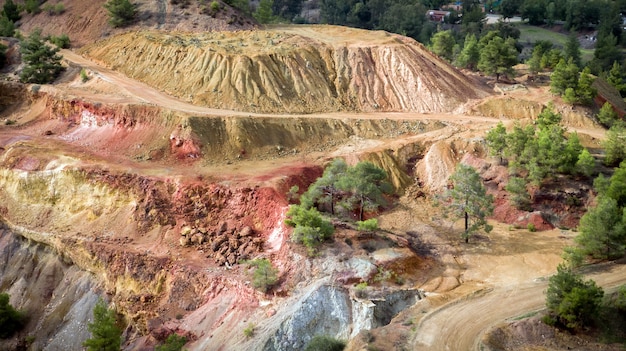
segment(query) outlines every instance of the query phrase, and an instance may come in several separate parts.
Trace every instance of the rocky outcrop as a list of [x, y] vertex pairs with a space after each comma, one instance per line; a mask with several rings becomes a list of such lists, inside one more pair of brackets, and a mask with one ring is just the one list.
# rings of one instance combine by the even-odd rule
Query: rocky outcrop
[[216, 32], [190, 36], [182, 33], [169, 34], [146, 31], [122, 34], [85, 47], [81, 52], [131, 77], [178, 97], [199, 104], [216, 108], [258, 112], [301, 113], [343, 111], [400, 111], [433, 112], [451, 111], [470, 99], [487, 96], [486, 90], [477, 89], [477, 84], [431, 53], [415, 40], [393, 34], [327, 26], [305, 26], [293, 28], [248, 32]]

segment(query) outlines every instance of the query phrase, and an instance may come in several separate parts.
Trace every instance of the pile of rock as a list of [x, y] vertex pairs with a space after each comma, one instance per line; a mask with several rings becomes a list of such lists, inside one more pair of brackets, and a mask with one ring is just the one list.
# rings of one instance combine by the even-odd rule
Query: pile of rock
[[210, 252], [207, 257], [213, 257], [218, 265], [223, 265], [227, 264], [232, 265], [237, 263], [238, 261], [250, 258], [257, 252], [262, 251], [263, 238], [256, 236], [253, 229], [248, 226], [241, 228], [228, 228], [227, 222], [222, 222], [216, 230], [209, 230], [203, 227], [198, 227], [184, 226], [181, 230], [180, 244], [184, 247], [193, 246], [206, 251], [204, 252]]

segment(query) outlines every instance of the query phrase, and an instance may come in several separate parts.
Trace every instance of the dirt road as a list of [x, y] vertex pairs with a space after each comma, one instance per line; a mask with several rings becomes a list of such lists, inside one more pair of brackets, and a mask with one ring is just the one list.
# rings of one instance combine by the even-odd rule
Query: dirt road
[[[531, 281], [507, 287], [501, 286], [479, 290], [470, 296], [445, 305], [438, 309], [431, 312], [421, 320], [410, 343], [414, 350], [433, 350], [438, 351], [453, 350], [481, 350], [480, 343], [483, 335], [492, 327], [510, 318], [514, 318], [530, 312], [545, 308], [545, 291], [548, 285], [548, 277], [540, 277]], [[626, 283], [626, 266], [610, 263], [588, 269], [586, 277], [594, 280], [606, 290], [619, 285]]]

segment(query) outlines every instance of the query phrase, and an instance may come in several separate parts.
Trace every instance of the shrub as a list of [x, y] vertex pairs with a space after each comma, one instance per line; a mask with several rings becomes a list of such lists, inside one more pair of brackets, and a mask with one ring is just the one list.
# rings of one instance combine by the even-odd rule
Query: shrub
[[243, 330], [244, 335], [248, 338], [252, 337], [254, 334], [255, 328], [255, 324], [251, 323], [249, 323], [247, 327]]
[[534, 224], [532, 223], [528, 223], [527, 226], [527, 230], [531, 232], [535, 232], [536, 230], [536, 228]]
[[374, 231], [378, 229], [378, 221], [376, 218], [372, 218], [364, 221], [358, 221], [356, 222], [358, 230], [361, 231]]
[[11, 337], [14, 333], [18, 331], [24, 326], [25, 320], [24, 314], [16, 310], [9, 302], [9, 295], [6, 293], [0, 293], [0, 338], [5, 339]]
[[329, 336], [323, 335], [315, 335], [307, 345], [304, 351], [341, 351], [345, 349], [346, 343], [342, 341]]
[[0, 17], [0, 36], [5, 37], [13, 37], [15, 34], [15, 24], [9, 19], [5, 16], [3, 15], [1, 16]]
[[52, 16], [59, 15], [65, 12], [65, 7], [63, 3], [58, 3], [55, 5], [49, 4], [45, 4], [42, 9], [50, 15]]
[[52, 36], [49, 41], [53, 44], [59, 48], [64, 49], [66, 49], [70, 47], [70, 39], [68, 35], [67, 34], [63, 34], [60, 36]]
[[24, 5], [24, 9], [25, 9], [27, 13], [36, 14], [40, 12], [41, 11], [40, 6], [39, 0], [26, 0]]
[[252, 266], [256, 267], [253, 273], [252, 281], [254, 288], [261, 290], [263, 292], [267, 292], [268, 289], [277, 282], [278, 278], [278, 271], [266, 257], [261, 259], [256, 259], [252, 261], [247, 262]]
[[218, 12], [219, 11], [221, 7], [218, 1], [212, 1], [210, 5], [211, 12], [214, 14]]
[[89, 79], [89, 77], [85, 69], [83, 67], [80, 72], [81, 81], [84, 83], [88, 81]]
[[295, 228], [292, 235], [292, 240], [297, 243], [305, 245], [310, 255], [314, 254], [318, 246], [327, 239], [330, 239], [335, 229], [330, 222], [322, 218], [320, 212], [314, 208], [307, 209], [302, 206], [295, 205], [291, 205], [287, 213], [288, 219], [284, 220], [286, 224]]
[[174, 333], [168, 336], [164, 344], [156, 346], [155, 351], [180, 351], [185, 344], [187, 343], [187, 339]]

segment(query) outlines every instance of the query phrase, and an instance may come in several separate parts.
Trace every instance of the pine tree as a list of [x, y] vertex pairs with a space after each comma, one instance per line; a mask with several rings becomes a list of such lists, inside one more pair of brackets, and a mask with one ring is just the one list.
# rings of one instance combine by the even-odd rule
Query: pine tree
[[448, 61], [452, 61], [453, 54], [453, 50], [456, 43], [451, 30], [449, 30], [436, 32], [431, 39], [432, 46], [432, 50], [435, 54], [444, 59]]
[[482, 72], [488, 75], [496, 74], [496, 81], [498, 81], [500, 76], [512, 73], [512, 66], [517, 63], [517, 52], [515, 48], [515, 39], [511, 38], [503, 39], [496, 33], [494, 36], [488, 36], [492, 39], [484, 41], [481, 38], [481, 43], [485, 43], [481, 45], [480, 54], [480, 58], [478, 64], [478, 69]]
[[21, 18], [20, 11], [18, 5], [13, 2], [13, 0], [6, 0], [6, 1], [3, 6], [3, 15], [10, 21], [14, 23], [20, 20]]
[[530, 196], [527, 189], [527, 183], [525, 179], [518, 177], [511, 177], [508, 182], [505, 188], [510, 195], [510, 200], [513, 205], [518, 209], [528, 211], [531, 209], [530, 204], [531, 206]]
[[94, 321], [89, 323], [88, 324], [87, 330], [93, 335], [82, 344], [86, 347], [88, 351], [120, 351], [122, 330], [116, 325], [116, 314], [114, 310], [108, 309], [106, 304], [101, 298], [96, 304], [93, 311]]
[[136, 17], [137, 13], [136, 5], [132, 3], [128, 0], [109, 0], [103, 5], [109, 13], [109, 24], [114, 27], [123, 27], [128, 25], [134, 21]]
[[581, 57], [580, 42], [579, 42], [575, 32], [571, 31], [567, 41], [565, 45], [564, 52], [564, 59], [568, 61], [570, 58], [574, 64], [579, 67], [581, 66]]
[[610, 128], [617, 119], [618, 116], [613, 107], [609, 102], [605, 102], [601, 108], [597, 116], [598, 121], [603, 125]]
[[626, 129], [622, 123], [614, 123], [614, 125], [607, 131], [605, 139], [602, 144], [605, 150], [604, 164], [608, 166], [614, 166], [626, 159]]
[[0, 36], [5, 37], [13, 37], [15, 34], [15, 27], [14, 23], [7, 18], [7, 17], [3, 15], [1, 16], [0, 17]]
[[263, 292], [265, 292], [278, 281], [278, 271], [267, 258], [261, 258], [248, 262], [252, 266], [256, 268], [253, 273], [252, 282], [253, 286]]
[[502, 122], [499, 122], [496, 126], [488, 131], [485, 138], [487, 145], [489, 148], [490, 155], [499, 157], [501, 163], [503, 162], [503, 158], [504, 152], [507, 146], [506, 139], [507, 135], [506, 130]]
[[591, 177], [595, 173], [596, 163], [595, 159], [586, 148], [582, 150], [579, 156], [575, 166], [578, 173], [588, 177]]
[[480, 57], [480, 53], [478, 45], [478, 40], [474, 34], [467, 34], [465, 38], [464, 45], [462, 50], [456, 60], [456, 65], [460, 67], [475, 70], [477, 67], [478, 62]]
[[41, 36], [40, 30], [35, 30], [25, 40], [21, 41], [21, 46], [20, 50], [23, 60], [26, 64], [20, 75], [20, 81], [27, 83], [45, 84], [53, 82], [56, 78], [63, 70], [63, 68], [60, 62], [62, 58], [58, 53], [59, 48], [52, 48], [45, 44]]
[[273, 4], [273, 0], [260, 0], [259, 4], [257, 9], [253, 15], [258, 22], [262, 24], [266, 24], [272, 22], [274, 16], [272, 10]]
[[462, 236], [467, 244], [469, 237], [476, 232], [481, 229], [488, 233], [493, 228], [487, 222], [486, 217], [493, 213], [493, 196], [486, 193], [486, 190], [479, 175], [473, 167], [462, 164], [458, 164], [455, 172], [451, 175], [450, 180], [452, 184], [452, 188], [447, 190], [442, 196], [442, 200], [447, 203], [445, 209], [446, 213], [451, 215], [458, 219], [464, 218], [464, 231]]
[[10, 338], [14, 333], [20, 330], [24, 325], [25, 320], [24, 316], [21, 312], [16, 310], [9, 302], [10, 296], [6, 293], [0, 293], [0, 339]]
[[556, 66], [551, 76], [550, 91], [556, 94], [561, 95], [565, 94], [566, 89], [569, 88], [575, 89], [578, 85], [579, 71], [578, 67], [575, 65], [571, 59], [566, 62], [562, 58]]
[[587, 213], [582, 217], [578, 228], [580, 233], [575, 239], [577, 243], [581, 248], [584, 254], [600, 259], [609, 259], [622, 257], [626, 251], [626, 230], [622, 218], [622, 211], [615, 199], [605, 196], [601, 196], [598, 200], [597, 206], [589, 209]]
[[626, 74], [620, 63], [614, 60], [612, 67], [608, 73], [606, 80], [611, 85], [620, 93], [622, 97], [626, 96]]
[[383, 195], [393, 193], [393, 186], [387, 182], [387, 173], [382, 169], [369, 162], [365, 161], [359, 163], [353, 167], [349, 167], [344, 175], [338, 180], [337, 187], [350, 195], [342, 200], [343, 206], [351, 210], [358, 209], [358, 220], [362, 221], [365, 210], [374, 211], [386, 203]]

